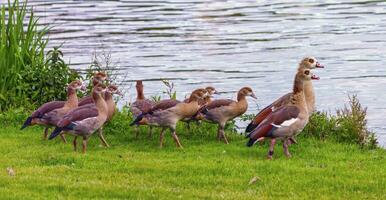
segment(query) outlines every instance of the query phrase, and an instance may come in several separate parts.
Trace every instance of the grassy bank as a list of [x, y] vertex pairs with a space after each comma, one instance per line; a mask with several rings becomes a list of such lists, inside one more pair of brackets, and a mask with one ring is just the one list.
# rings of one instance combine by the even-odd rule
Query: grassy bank
[[[298, 138], [299, 144], [290, 147], [293, 157], [289, 159], [285, 158], [279, 145], [273, 161], [265, 160], [267, 146], [245, 147], [245, 139], [234, 134], [230, 137], [231, 145], [225, 145], [214, 140], [216, 135], [196, 132], [192, 136], [187, 133], [181, 134], [181, 141], [185, 148], [181, 150], [176, 148], [169, 134], [164, 149], [158, 149], [158, 133], [150, 141], [144, 131], [137, 140], [130, 128], [122, 132], [106, 131], [106, 136], [112, 147], [108, 149], [101, 147], [96, 137], [91, 138], [87, 155], [73, 152], [71, 144], [64, 144], [59, 141], [45, 141], [41, 139], [42, 129], [38, 127], [29, 128], [23, 133], [13, 126], [5, 126], [0, 129], [0, 195], [3, 199], [14, 198], [20, 199], [39, 198], [111, 198], [174, 199], [181, 198], [228, 199], [275, 198], [308, 199], [312, 198], [323, 199], [385, 199], [386, 173], [385, 149], [363, 150], [356, 145], [342, 144], [331, 141], [322, 141], [311, 138]], [[15, 175], [11, 177], [7, 171], [8, 166], [14, 170]], [[248, 184], [253, 177], [258, 177], [256, 183]]]

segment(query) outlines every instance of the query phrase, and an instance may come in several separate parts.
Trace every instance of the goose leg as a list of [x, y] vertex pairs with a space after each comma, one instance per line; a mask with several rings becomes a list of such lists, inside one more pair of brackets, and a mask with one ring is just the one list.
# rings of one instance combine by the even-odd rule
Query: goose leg
[[152, 128], [154, 127], [150, 126], [149, 125], [149, 129], [148, 138], [152, 138]]
[[288, 145], [297, 144], [297, 142], [295, 138], [293, 137], [291, 137], [288, 139], [289, 141]]
[[224, 132], [225, 125], [221, 125], [220, 128], [222, 129], [219, 130], [220, 134], [220, 136], [223, 140], [225, 144], [229, 144], [229, 143], [225, 135], [225, 130]]
[[77, 150], [77, 140], [78, 136], [75, 136], [73, 142], [74, 151], [76, 152]]
[[[196, 125], [197, 127], [201, 125], [202, 122], [198, 120], [196, 120]], [[201, 134], [202, 133], [200, 128], [197, 128], [198, 133]]]
[[198, 127], [201, 123], [201, 121], [200, 120], [196, 120], [196, 124]]
[[139, 127], [137, 126], [135, 126], [135, 138], [138, 138], [139, 134]]
[[284, 153], [288, 159], [289, 157], [290, 159], [291, 155], [289, 151], [288, 146], [289, 140], [285, 139], [283, 141], [283, 145]]
[[165, 128], [162, 128], [160, 135], [160, 140], [159, 138], [160, 142], [160, 148], [164, 147], [163, 146], [164, 133], [165, 129]]
[[84, 137], [83, 136], [82, 147], [82, 153], [85, 154], [86, 152], [88, 140], [90, 138]]
[[60, 135], [62, 141], [64, 141], [62, 142], [66, 144], [67, 142], [66, 137], [65, 139], [64, 133], [62, 133]]
[[274, 153], [274, 149], [276, 141], [277, 140], [273, 138], [272, 140], [271, 138], [270, 146], [269, 147], [269, 151], [267, 156], [268, 157], [266, 158], [271, 160]]
[[190, 134], [191, 135], [192, 134], [191, 130], [190, 121], [187, 121], [186, 123], [189, 135]]
[[220, 127], [221, 125], [218, 126], [217, 135], [217, 140], [220, 141], [221, 139], [220, 130], [221, 128]]
[[172, 136], [178, 148], [183, 148], [180, 142], [175, 130], [173, 129], [171, 129], [172, 133]]
[[109, 146], [104, 137], [103, 133], [103, 129], [101, 128], [100, 127], [98, 134], [99, 132], [98, 136], [102, 142], [105, 147], [109, 147]]
[[43, 139], [46, 140], [47, 140], [48, 136], [48, 134], [49, 128], [47, 127], [45, 127], [44, 132]]
[[221, 130], [221, 136], [225, 144], [229, 144], [229, 143], [225, 134], [224, 130]]

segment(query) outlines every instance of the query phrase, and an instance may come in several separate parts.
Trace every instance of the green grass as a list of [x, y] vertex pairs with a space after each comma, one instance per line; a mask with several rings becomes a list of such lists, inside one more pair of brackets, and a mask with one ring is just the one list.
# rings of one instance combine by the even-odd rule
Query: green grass
[[8, 0], [7, 3], [0, 4], [0, 86], [0, 110], [3, 110], [8, 107], [13, 105], [9, 99], [24, 95], [22, 87], [26, 85], [20, 85], [24, 71], [33, 68], [40, 69], [44, 64], [44, 50], [48, 41], [45, 36], [49, 28], [45, 27], [39, 30], [38, 27], [38, 18], [34, 16], [33, 11], [28, 11], [26, 2], [22, 3], [17, 0], [13, 1]]
[[[382, 149], [370, 150], [361, 150], [358, 145], [342, 144], [330, 141], [321, 141], [310, 138], [298, 138], [299, 144], [289, 147], [294, 158], [286, 159], [281, 147], [277, 146], [273, 161], [266, 160], [267, 146], [256, 145], [252, 148], [245, 147], [246, 140], [242, 137], [234, 134], [230, 137], [231, 144], [228, 145], [215, 141], [215, 134], [197, 133], [190, 135], [186, 133], [179, 135], [184, 149], [176, 149], [170, 134], [165, 135], [166, 143], [163, 149], [158, 148], [158, 133], [150, 140], [145, 132], [135, 139], [131, 129], [113, 135], [106, 131], [106, 138], [112, 147], [107, 149], [101, 146], [97, 138], [93, 136], [90, 140], [88, 151], [85, 155], [78, 152], [73, 152], [71, 144], [63, 144], [60, 140], [50, 141], [42, 141], [42, 128], [33, 127], [21, 132], [16, 128], [7, 126], [0, 129], [0, 199], [64, 198], [75, 199], [79, 198], [172, 199], [277, 199], [386, 199], [386, 151]], [[17, 174], [9, 177], [6, 167], [12, 167]], [[249, 181], [257, 176], [260, 180], [250, 186]]]

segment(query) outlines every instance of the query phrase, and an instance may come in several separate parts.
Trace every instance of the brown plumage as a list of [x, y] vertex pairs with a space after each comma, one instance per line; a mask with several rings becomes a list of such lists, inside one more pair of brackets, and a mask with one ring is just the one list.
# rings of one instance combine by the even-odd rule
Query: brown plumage
[[[247, 133], [252, 131], [255, 128], [273, 111], [277, 108], [278, 108], [289, 103], [292, 92], [291, 92], [284, 95], [265, 108], [259, 112], [247, 127], [246, 130]], [[310, 80], [309, 82], [305, 83], [304, 88], [305, 95], [307, 103], [307, 108], [310, 115], [315, 109], [315, 97], [313, 88], [312, 83]], [[298, 66], [298, 70], [307, 69], [324, 68], [315, 58], [311, 57], [307, 57], [302, 59]]]
[[[206, 87], [205, 89], [208, 93], [209, 95], [202, 99], [198, 100], [199, 105], [202, 106], [211, 102], [212, 100], [212, 98], [211, 98], [213, 94], [217, 94], [218, 93], [216, 89], [214, 87], [210, 86]], [[189, 98], [187, 98], [182, 102], [189, 103]]]
[[143, 112], [135, 118], [133, 122], [130, 124], [131, 126], [135, 124], [140, 125], [147, 125], [146, 121], [142, 120], [146, 115], [151, 115], [155, 113], [156, 112], [166, 110], [170, 108], [174, 107], [178, 104], [182, 102], [181, 101], [172, 99], [164, 99], [166, 100], [162, 100], [154, 104], [154, 106], [146, 112]]
[[246, 100], [246, 96], [250, 96], [256, 99], [256, 97], [251, 88], [245, 87], [239, 90], [237, 94], [237, 102], [229, 99], [223, 99], [215, 100], [210, 103], [202, 108], [201, 109], [198, 117], [218, 124], [218, 128], [217, 139], [219, 140], [223, 139], [226, 144], [228, 144], [228, 141], [225, 135], [224, 130], [227, 121], [231, 120], [245, 113], [248, 107], [248, 104]]
[[[150, 111], [155, 104], [155, 102], [151, 100], [145, 98], [143, 90], [144, 87], [142, 81], [138, 81], [136, 82], [136, 86], [137, 96], [136, 101], [133, 102], [130, 107], [130, 111], [132, 112], [134, 118], [136, 118], [142, 114], [142, 113], [146, 113], [150, 112]], [[139, 131], [137, 127], [135, 129], [136, 137], [138, 137]], [[149, 132], [149, 138], [152, 134], [152, 128], [150, 125]]]
[[[98, 111], [94, 102], [93, 100], [93, 103], [84, 105], [76, 108], [68, 112], [60, 121], [57, 125], [57, 127], [63, 127], [68, 125], [72, 122], [87, 118], [95, 117], [98, 115]], [[108, 113], [106, 122], [110, 121], [112, 118], [116, 110], [116, 106], [112, 96], [115, 94], [120, 94], [118, 87], [114, 85], [109, 85], [103, 95], [107, 106]], [[108, 145], [105, 140], [101, 138], [102, 142], [105, 146], [109, 146]], [[98, 84], [94, 87], [105, 87], [102, 85]], [[100, 131], [102, 135], [103, 133], [102, 126]]]
[[[96, 72], [93, 76], [92, 81], [93, 87], [99, 84], [101, 84], [108, 78], [106, 73], [104, 72]], [[84, 97], [79, 100], [79, 102], [78, 106], [81, 106], [93, 103], [93, 100], [92, 95], [90, 95], [85, 97]]]
[[107, 121], [110, 121], [113, 117], [116, 111], [116, 104], [113, 98], [113, 95], [116, 94], [121, 95], [120, 91], [119, 91], [117, 86], [113, 85], [109, 85], [104, 95], [104, 99], [105, 99], [107, 105], [108, 111]]
[[[61, 131], [64, 131], [75, 136], [73, 143], [75, 152], [77, 148], [77, 137], [83, 137], [83, 153], [87, 152], [86, 151], [87, 145], [89, 137], [96, 131], [101, 128], [107, 119], [108, 114], [108, 110], [107, 105], [102, 95], [105, 91], [105, 87], [98, 85], [93, 88], [92, 96], [95, 103], [95, 107], [91, 106], [86, 106], [76, 111], [72, 111], [72, 114], [77, 116], [71, 116], [67, 115], [62, 119], [64, 120], [57, 123], [63, 125], [60, 127], [56, 127], [52, 134], [50, 135], [49, 139], [53, 139], [55, 137], [60, 134]], [[105, 140], [101, 131], [99, 131], [99, 136], [103, 143], [108, 146]], [[94, 111], [96, 107], [97, 112]]]
[[[247, 137], [250, 138], [247, 146], [251, 146], [257, 141], [265, 137], [279, 138], [283, 139], [283, 146], [285, 153], [289, 158], [290, 155], [288, 148], [288, 139], [293, 136], [300, 132], [305, 126], [308, 122], [309, 114], [307, 108], [307, 103], [305, 99], [304, 90], [304, 84], [312, 79], [318, 78], [311, 74], [310, 69], [299, 69], [296, 75], [294, 83], [293, 92], [291, 95], [289, 103], [280, 107], [276, 109], [265, 118]], [[275, 140], [272, 140], [271, 143], [268, 158], [272, 159], [274, 144], [275, 146]]]
[[229, 106], [231, 104], [235, 102], [236, 101], [234, 101], [230, 99], [217, 99], [219, 100], [215, 100], [210, 103], [204, 107], [205, 109], [209, 110], [225, 106]]
[[143, 86], [144, 88], [142, 81], [137, 81], [136, 84], [137, 97], [135, 102], [132, 103], [131, 108], [131, 112], [132, 112], [134, 117], [136, 117], [143, 113], [149, 112], [151, 109], [155, 104], [155, 102], [151, 100], [145, 98], [143, 90]]
[[181, 101], [172, 99], [165, 99], [167, 100], [162, 100], [155, 104], [148, 112], [148, 113], [152, 113], [157, 111], [164, 110], [171, 108], [175, 106], [180, 103], [181, 103]]
[[261, 110], [254, 118], [251, 123], [247, 126], [246, 131], [247, 133], [252, 131], [255, 128], [271, 113], [277, 108], [278, 108], [289, 103], [292, 92], [291, 93], [287, 93], [287, 94], [281, 97], [268, 106]]
[[[250, 132], [254, 129], [271, 113], [276, 109], [280, 107], [289, 103], [292, 92], [291, 92], [281, 97], [265, 108], [259, 112], [251, 122], [247, 126], [245, 131], [246, 133]], [[308, 113], [311, 115], [314, 112], [315, 108], [315, 98], [313, 86], [311, 81], [309, 81], [304, 84], [304, 91], [305, 97], [307, 104]], [[307, 69], [324, 68], [315, 58], [311, 57], [306, 57], [301, 60], [301, 61], [298, 66], [298, 70]], [[290, 143], [297, 143], [295, 139], [296, 138], [291, 137], [290, 139]], [[276, 141], [272, 141], [273, 143]]]
[[[50, 102], [45, 104], [39, 108], [34, 112], [33, 112], [31, 116], [27, 118], [21, 129], [23, 129], [28, 126], [37, 124], [45, 126], [44, 135], [43, 136], [46, 140], [48, 132], [48, 128], [52, 126], [56, 126], [60, 118], [61, 118], [69, 111], [74, 108], [78, 107], [78, 99], [76, 93], [76, 91], [82, 88], [82, 81], [77, 80], [70, 83], [67, 89], [67, 99], [64, 103], [55, 101], [56, 102]], [[66, 139], [62, 138], [64, 141]]]
[[[209, 86], [204, 89], [208, 92], [208, 96], [206, 96], [202, 99], [199, 99], [198, 102], [199, 106], [200, 104], [200, 108], [197, 113], [197, 114], [190, 118], [187, 118], [180, 121], [182, 121], [186, 123], [188, 131], [191, 132], [190, 123], [194, 121], [198, 124], [200, 120], [198, 113], [204, 108], [204, 106], [212, 102], [212, 95], [217, 94], [219, 93], [217, 91], [214, 87], [210, 86]], [[190, 102], [189, 101], [189, 98], [187, 98], [183, 101], [186, 103]]]
[[88, 104], [92, 104], [94, 103], [93, 99], [91, 95], [84, 97], [79, 100], [79, 102], [78, 106], [83, 106]]
[[160, 135], [160, 145], [162, 148], [163, 142], [164, 132], [167, 127], [171, 130], [173, 138], [176, 142], [177, 146], [182, 148], [182, 146], [175, 131], [177, 122], [182, 119], [191, 117], [195, 115], [200, 107], [198, 104], [198, 100], [203, 98], [208, 95], [206, 89], [198, 89], [193, 91], [189, 99], [189, 103], [181, 102], [174, 100], [164, 100], [158, 103], [153, 107], [149, 113], [145, 113], [136, 118], [131, 125], [140, 124], [145, 124], [154, 126], [158, 126], [163, 128]]

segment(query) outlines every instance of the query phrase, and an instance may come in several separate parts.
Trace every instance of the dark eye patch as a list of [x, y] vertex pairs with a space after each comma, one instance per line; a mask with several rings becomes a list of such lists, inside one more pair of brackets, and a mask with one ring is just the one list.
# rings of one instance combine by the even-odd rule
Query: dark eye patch
[[309, 75], [310, 74], [310, 70], [309, 72], [308, 70], [304, 72], [305, 75]]
[[312, 58], [308, 60], [311, 64], [315, 62], [314, 59], [313, 60]]

